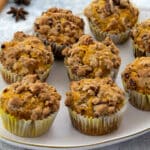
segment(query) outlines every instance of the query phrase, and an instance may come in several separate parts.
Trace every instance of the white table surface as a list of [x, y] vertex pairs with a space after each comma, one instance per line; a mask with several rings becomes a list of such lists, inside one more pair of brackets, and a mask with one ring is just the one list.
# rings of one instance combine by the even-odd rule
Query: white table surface
[[[101, 150], [150, 150], [150, 132], [146, 134], [131, 140], [121, 143], [105, 147], [100, 149]], [[50, 7], [55, 6], [59, 7], [63, 7], [71, 9], [72, 9], [75, 13], [78, 8], [78, 10], [82, 10], [83, 6], [84, 6], [91, 1], [89, 0], [72, 0], [74, 1], [68, 0], [39, 0], [38, 3], [41, 3], [42, 9], [45, 10], [50, 6]], [[13, 23], [13, 19], [9, 17], [5, 15], [8, 10], [10, 6], [14, 6], [14, 4], [10, 3], [4, 10], [0, 15], [0, 21], [1, 25], [0, 30], [0, 34], [4, 29], [4, 28], [3, 24], [7, 24], [7, 20], [11, 21], [10, 19], [12, 19], [12, 21]], [[143, 8], [150, 9], [150, 0], [132, 0], [138, 7]], [[18, 147], [15, 147], [11, 145], [6, 144], [2, 142], [0, 142], [0, 150], [25, 150]], [[27, 31], [30, 30], [27, 26], [26, 27], [23, 21], [19, 24], [16, 24], [14, 28], [19, 29], [17, 28], [21, 26], [23, 27], [21, 28]], [[13, 36], [10, 35], [13, 35], [13, 32], [9, 32], [9, 37], [2, 37], [1, 36], [0, 42], [0, 44], [2, 40], [3, 42], [3, 38], [6, 40], [6, 39], [10, 39], [8, 38]], [[79, 3], [79, 1], [81, 5], [73, 5], [75, 7], [71, 8], [70, 5], [72, 3]], [[37, 1], [33, 0], [32, 1], [31, 5], [35, 5], [33, 4]], [[28, 21], [27, 19], [28, 24], [32, 23], [31, 22], [30, 18]], [[39, 16], [40, 14], [42, 12], [39, 12]], [[26, 9], [28, 10], [28, 6]], [[45, 5], [42, 4], [44, 3]], [[3, 29], [2, 27], [3, 25]], [[16, 27], [17, 25], [18, 27]], [[12, 27], [13, 29], [13, 26]]]

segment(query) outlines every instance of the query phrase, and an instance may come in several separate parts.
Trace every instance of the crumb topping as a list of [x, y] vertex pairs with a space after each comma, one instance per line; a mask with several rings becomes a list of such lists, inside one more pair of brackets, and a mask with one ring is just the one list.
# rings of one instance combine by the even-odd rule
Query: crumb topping
[[104, 32], [117, 33], [124, 32], [128, 29], [130, 29], [134, 26], [138, 19], [138, 15], [139, 13], [138, 9], [133, 6], [129, 0], [93, 0], [91, 4], [85, 9], [84, 13], [93, 25], [94, 25]]
[[37, 34], [37, 36], [41, 39], [46, 43], [51, 43], [55, 42], [60, 45], [65, 45], [67, 46], [72, 44], [78, 41], [79, 37], [83, 34], [84, 26], [84, 24], [83, 19], [79, 18], [79, 17], [72, 14], [72, 11], [58, 8], [51, 8], [41, 14], [43, 15], [39, 17], [38, 17], [35, 22], [34, 25], [34, 29]]
[[138, 24], [133, 28], [132, 33], [132, 39], [134, 40], [134, 44], [138, 46], [139, 47], [139, 51], [140, 49], [143, 53], [145, 51], [150, 52], [150, 39], [149, 41], [150, 37], [150, 19], [147, 20]]
[[120, 65], [121, 61], [120, 57], [119, 56], [119, 51], [118, 49], [109, 38], [106, 38], [103, 42], [103, 43], [95, 41], [93, 38], [88, 35], [84, 35], [79, 39], [78, 43], [74, 44], [71, 48], [67, 48], [62, 51], [63, 55], [65, 55], [65, 65], [70, 68], [72, 72], [78, 76], [81, 77], [91, 78], [98, 77], [110, 76], [112, 69], [118, 69]]
[[3, 43], [1, 46], [0, 59], [1, 64], [7, 69], [14, 73], [18, 73], [16, 74], [21, 75], [36, 74], [42, 74], [52, 65], [53, 61], [53, 55], [50, 48], [45, 47], [45, 45], [36, 37], [24, 34], [23, 32], [17, 32], [14, 34], [14, 38], [12, 41]]
[[127, 89], [134, 90], [144, 94], [150, 94], [150, 57], [143, 57], [139, 58], [136, 58], [132, 63], [128, 65], [122, 74], [123, 81], [125, 82]]
[[115, 113], [120, 110], [123, 106], [125, 101], [125, 96], [123, 91], [109, 78], [105, 78], [101, 79], [100, 78], [96, 78], [94, 79], [83, 79], [79, 81], [73, 81], [70, 86], [70, 88], [71, 88], [69, 92], [66, 93], [67, 97], [65, 102], [68, 107], [80, 114], [83, 115], [90, 117], [97, 117], [114, 114]]
[[58, 111], [60, 103], [61, 96], [58, 94], [55, 88], [51, 86], [46, 83], [42, 83], [41, 81], [37, 80], [37, 76], [35, 75], [27, 75], [21, 82], [17, 82], [11, 85], [4, 89], [1, 95], [0, 100], [1, 98], [0, 105], [1, 109], [7, 113], [20, 119], [31, 120], [40, 120], [45, 118]]

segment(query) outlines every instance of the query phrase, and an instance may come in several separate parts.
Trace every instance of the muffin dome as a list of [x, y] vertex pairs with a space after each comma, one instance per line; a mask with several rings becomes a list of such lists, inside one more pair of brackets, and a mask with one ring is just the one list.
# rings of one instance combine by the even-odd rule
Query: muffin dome
[[79, 114], [90, 117], [94, 117], [107, 116], [111, 115], [119, 111], [124, 106], [125, 100], [124, 92], [109, 78], [105, 78], [101, 79], [99, 78], [95, 78], [97, 79], [83, 79], [79, 81], [73, 81], [71, 84], [71, 88], [70, 92], [67, 93], [66, 105], [74, 111], [78, 113]]
[[76, 43], [82, 34], [83, 34], [84, 24], [83, 20], [77, 16], [73, 15], [72, 12], [73, 11], [57, 8], [51, 8], [44, 12], [43, 12], [41, 16], [36, 19], [34, 25], [34, 29], [36, 33], [36, 34], [45, 44], [49, 44], [53, 46], [52, 47], [54, 53], [57, 58], [58, 55], [62, 55], [60, 53], [63, 48], [72, 44]]
[[150, 39], [149, 41], [150, 37], [150, 19], [147, 20], [136, 25], [132, 31], [132, 37], [133, 41], [134, 53], [135, 57], [150, 56]]
[[126, 86], [125, 86], [127, 90], [134, 90], [143, 94], [148, 94], [149, 96], [150, 92], [150, 57], [143, 57], [135, 59], [132, 63], [128, 65], [122, 74], [122, 78], [124, 83], [125, 83]]
[[[116, 43], [120, 43], [127, 39], [129, 35], [129, 30], [134, 26], [138, 19], [138, 9], [133, 6], [130, 2], [129, 0], [93, 0], [90, 5], [86, 8], [84, 12], [88, 19], [90, 23], [91, 28], [97, 39], [100, 40], [104, 39], [107, 36], [111, 37], [114, 42]], [[118, 35], [118, 37], [115, 36]]]
[[51, 86], [46, 83], [43, 83], [38, 80], [37, 81], [36, 75], [28, 75], [30, 76], [26, 76], [21, 82], [17, 82], [13, 84], [12, 84], [3, 90], [3, 91], [0, 98], [0, 106], [3, 111], [10, 115], [15, 117], [19, 119], [32, 120], [41, 120], [45, 118], [58, 111], [59, 107], [60, 99], [61, 97], [57, 92], [55, 88]]
[[[1, 64], [4, 69], [18, 76], [19, 76], [17, 80], [21, 80], [21, 78], [27, 75], [32, 74], [37, 74], [40, 79], [43, 80], [47, 77], [50, 69], [53, 63], [53, 55], [50, 48], [45, 47], [45, 45], [36, 37], [24, 34], [23, 32], [16, 32], [12, 41], [3, 43], [1, 46], [0, 59]], [[5, 71], [2, 71], [2, 74], [6, 74]], [[48, 72], [47, 73], [47, 74], [44, 73]], [[12, 81], [7, 81], [10, 82]]]
[[103, 77], [110, 76], [114, 78], [115, 78], [117, 70], [118, 70], [121, 62], [121, 60], [119, 56], [119, 51], [118, 49], [109, 38], [105, 39], [105, 41], [103, 41], [103, 43], [98, 42], [93, 39], [88, 35], [84, 35], [79, 39], [78, 43], [74, 44], [71, 48], [66, 48], [63, 52], [63, 53], [65, 56], [65, 61], [64, 61], [70, 75], [70, 78], [73, 80], [78, 80], [84, 78], [88, 78]]

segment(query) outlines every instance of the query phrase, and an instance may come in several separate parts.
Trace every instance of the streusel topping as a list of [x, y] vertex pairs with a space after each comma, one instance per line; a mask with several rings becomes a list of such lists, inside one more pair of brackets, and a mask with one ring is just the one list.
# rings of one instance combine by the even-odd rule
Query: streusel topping
[[1, 109], [7, 113], [20, 119], [31, 120], [40, 120], [45, 118], [54, 113], [58, 111], [60, 103], [61, 96], [58, 94], [55, 88], [51, 86], [46, 83], [43, 83], [37, 79], [36, 75], [27, 75], [21, 82], [17, 82], [11, 85], [4, 89], [1, 95], [0, 100], [0, 105]]
[[72, 44], [78, 41], [79, 37], [83, 34], [84, 24], [83, 20], [77, 16], [73, 15], [71, 11], [69, 10], [62, 9], [56, 8], [51, 8], [45, 12], [42, 13], [42, 16], [38, 17], [35, 22], [34, 26], [35, 32], [36, 32], [38, 37], [44, 41], [46, 43], [56, 43], [60, 45], [65, 45], [67, 46]]
[[84, 115], [90, 117], [97, 117], [114, 114], [115, 113], [119, 111], [123, 106], [125, 102], [125, 96], [123, 91], [109, 78], [105, 78], [101, 79], [100, 78], [96, 78], [94, 79], [83, 79], [79, 81], [73, 81], [70, 86], [71, 89], [70, 90], [67, 94], [66, 105], [74, 111], [82, 115]]
[[143, 57], [139, 58], [136, 58], [132, 63], [128, 65], [122, 74], [123, 81], [125, 82], [126, 86], [126, 88], [130, 90], [134, 90], [144, 94], [150, 94], [150, 57]]
[[68, 68], [72, 70], [73, 73], [80, 77], [84, 77], [89, 78], [99, 77], [110, 76], [112, 70], [114, 69], [118, 69], [120, 65], [121, 61], [121, 60], [118, 54], [119, 54], [119, 50], [118, 49], [109, 38], [106, 38], [103, 42], [103, 43], [95, 41], [91, 36], [87, 35], [83, 35], [79, 40], [79, 42], [73, 45], [72, 48], [67, 48], [63, 50], [63, 55], [65, 55], [65, 64]]
[[139, 13], [137, 8], [136, 8], [131, 4], [129, 0], [93, 0], [91, 4], [86, 8], [84, 12], [87, 17], [95, 27], [97, 27], [104, 32], [117, 33], [124, 32], [128, 29], [132, 28], [135, 24], [137, 22], [138, 16]]
[[132, 34], [132, 38], [134, 42], [134, 44], [138, 46], [139, 50], [141, 50], [143, 52], [145, 51], [150, 52], [150, 19], [147, 20], [136, 25], [134, 29], [133, 27]]
[[27, 35], [22, 32], [16, 32], [12, 41], [3, 43], [1, 46], [0, 59], [1, 64], [8, 70], [19, 75], [36, 74], [41, 74], [45, 72], [52, 64], [53, 62], [53, 55], [50, 48], [45, 47], [45, 45], [36, 37], [29, 35]]

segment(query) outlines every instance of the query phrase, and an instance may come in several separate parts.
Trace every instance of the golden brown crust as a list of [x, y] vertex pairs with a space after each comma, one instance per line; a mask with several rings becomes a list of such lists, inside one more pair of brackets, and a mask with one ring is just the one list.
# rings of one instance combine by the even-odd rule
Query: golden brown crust
[[125, 100], [124, 92], [109, 78], [105, 78], [101, 79], [100, 78], [96, 78], [94, 79], [83, 79], [79, 81], [73, 81], [70, 86], [71, 88], [72, 89], [68, 92], [67, 93], [66, 105], [74, 111], [82, 115], [84, 115], [90, 117], [96, 117], [105, 116], [113, 114], [117, 112], [123, 107]]
[[103, 43], [95, 41], [93, 38], [88, 35], [83, 35], [76, 44], [73, 45], [72, 48], [67, 48], [63, 50], [63, 55], [65, 55], [65, 65], [72, 70], [73, 73], [79, 77], [83, 77], [90, 78], [98, 77], [109, 76], [112, 70], [114, 69], [118, 69], [120, 65], [121, 61], [121, 60], [118, 54], [119, 54], [119, 50], [117, 48], [109, 38], [106, 38], [104, 42], [103, 40]]
[[20, 119], [31, 120], [39, 120], [43, 119], [47, 117], [55, 112], [57, 112], [59, 108], [60, 102], [59, 102], [61, 97], [57, 92], [55, 88], [51, 86], [46, 83], [42, 83], [41, 81], [37, 80], [37, 76], [35, 75], [27, 75], [21, 82], [17, 82], [4, 89], [1, 95], [0, 100], [1, 100], [0, 105], [1, 109], [7, 113], [11, 115]]
[[116, 33], [124, 32], [129, 29], [130, 29], [134, 26], [137, 21], [139, 12], [138, 13], [138, 9], [133, 6], [130, 2], [129, 0], [93, 0], [91, 4], [86, 8], [84, 12], [87, 17], [92, 24], [98, 28], [103, 32]]
[[150, 54], [150, 39], [149, 41], [150, 37], [150, 19], [147, 20], [136, 25], [132, 31], [132, 38], [134, 42], [135, 45], [139, 47], [137, 48], [142, 52], [149, 52]]
[[49, 49], [36, 37], [24, 34], [23, 32], [17, 32], [14, 34], [14, 38], [12, 41], [3, 43], [1, 46], [0, 59], [0, 61], [4, 68], [12, 72], [22, 76], [29, 74], [41, 74], [45, 72], [46, 70], [50, 68], [53, 62], [53, 55], [50, 48]]
[[56, 43], [59, 45], [65, 45], [67, 46], [72, 44], [76, 42], [83, 33], [84, 25], [84, 23], [82, 19], [72, 14], [73, 13], [69, 10], [62, 9], [56, 8], [51, 8], [45, 12], [42, 13], [42, 16], [37, 18], [35, 22], [34, 28], [36, 33], [38, 34], [36, 35], [46, 43]]
[[141, 93], [150, 95], [150, 57], [140, 57], [142, 58], [138, 58], [133, 61], [133, 62], [128, 65], [122, 74], [122, 77], [124, 83], [125, 81], [126, 88], [129, 90], [134, 90]]

